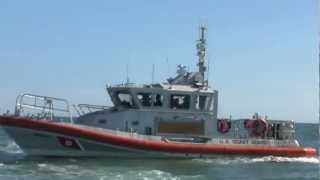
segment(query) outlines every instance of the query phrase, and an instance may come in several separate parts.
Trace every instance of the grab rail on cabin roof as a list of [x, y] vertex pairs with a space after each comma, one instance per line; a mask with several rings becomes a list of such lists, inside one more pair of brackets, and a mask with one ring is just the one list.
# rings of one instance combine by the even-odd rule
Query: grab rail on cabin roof
[[106, 110], [111, 108], [111, 106], [96, 105], [88, 104], [79, 104], [77, 105], [73, 105], [74, 108], [78, 114], [80, 116], [85, 114], [94, 112], [102, 110]]
[[57, 118], [60, 117], [64, 117], [66, 113], [67, 114], [67, 118], [69, 118], [69, 122], [73, 124], [73, 121], [72, 114], [70, 110], [69, 103], [66, 99], [52, 97], [32, 94], [27, 93], [23, 93], [18, 96], [16, 100], [15, 113], [16, 116], [26, 116], [32, 118], [38, 119], [57, 120], [63, 121], [62, 118]]

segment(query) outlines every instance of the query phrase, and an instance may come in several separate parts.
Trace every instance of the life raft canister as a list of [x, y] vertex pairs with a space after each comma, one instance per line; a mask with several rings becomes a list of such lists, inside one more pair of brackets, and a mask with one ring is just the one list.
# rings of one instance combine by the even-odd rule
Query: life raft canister
[[261, 119], [256, 119], [258, 120], [253, 121], [252, 125], [252, 129], [251, 133], [256, 137], [264, 137], [266, 133], [266, 132], [268, 129], [268, 125], [266, 121]]
[[231, 127], [231, 123], [226, 119], [220, 119], [222, 120], [218, 120], [217, 123], [217, 128], [220, 133], [224, 134], [228, 132], [229, 132], [229, 131]]

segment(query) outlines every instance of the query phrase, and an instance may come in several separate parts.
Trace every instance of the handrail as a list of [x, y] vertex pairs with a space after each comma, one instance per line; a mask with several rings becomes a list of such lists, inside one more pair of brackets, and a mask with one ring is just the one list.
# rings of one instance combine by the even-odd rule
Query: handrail
[[98, 105], [86, 104], [78, 104], [78, 107], [81, 108], [85, 108], [100, 109], [107, 109], [111, 107], [109, 106]]
[[[68, 113], [69, 119], [70, 117], [70, 122], [73, 123], [73, 121], [72, 114], [70, 110], [69, 103], [66, 99], [52, 97], [39, 95], [31, 94], [27, 93], [23, 93], [23, 94], [18, 95], [16, 100], [15, 115], [17, 116], [21, 116], [25, 109], [39, 110], [44, 117], [45, 118], [49, 118], [49, 120], [54, 120], [54, 112], [59, 112]], [[63, 107], [55, 107], [55, 105], [59, 105]]]
[[77, 112], [79, 116], [89, 113], [90, 113], [101, 110], [106, 110], [111, 108], [111, 106], [96, 105], [88, 104], [79, 104], [77, 105], [73, 105], [74, 108]]

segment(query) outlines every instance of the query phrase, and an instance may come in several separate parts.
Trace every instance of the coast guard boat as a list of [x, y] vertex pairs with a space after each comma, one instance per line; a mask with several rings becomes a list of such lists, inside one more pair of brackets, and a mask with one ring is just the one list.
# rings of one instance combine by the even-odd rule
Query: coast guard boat
[[[0, 116], [0, 124], [11, 138], [15, 141], [26, 154], [32, 156], [95, 157], [169, 157], [195, 158], [222, 155], [251, 156], [286, 156], [291, 157], [316, 156], [316, 149], [301, 147], [295, 137], [295, 123], [291, 121], [268, 120], [256, 114], [251, 118], [234, 120], [217, 118], [218, 106], [218, 91], [211, 89], [205, 76], [207, 69], [205, 65], [206, 41], [206, 27], [200, 27], [200, 37], [197, 44], [198, 68], [197, 72], [188, 72], [185, 66], [178, 66], [177, 75], [163, 83], [157, 83], [142, 85], [137, 85], [129, 83], [107, 87], [107, 91], [114, 106], [110, 107], [84, 104], [73, 106], [80, 117], [73, 118], [68, 101], [63, 99], [29, 94], [22, 94], [18, 96], [14, 115], [6, 115]], [[67, 112], [68, 118], [61, 116]]]

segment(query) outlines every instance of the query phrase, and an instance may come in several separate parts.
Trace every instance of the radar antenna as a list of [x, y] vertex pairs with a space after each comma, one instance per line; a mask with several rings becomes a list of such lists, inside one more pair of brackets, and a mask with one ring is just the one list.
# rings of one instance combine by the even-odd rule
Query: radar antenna
[[197, 49], [197, 53], [199, 60], [198, 64], [199, 70], [200, 75], [201, 73], [201, 83], [204, 84], [205, 78], [205, 73], [207, 68], [206, 68], [205, 64], [205, 60], [206, 44], [206, 40], [205, 33], [207, 30], [207, 29], [204, 25], [200, 26], [200, 36], [197, 45], [196, 44]]

